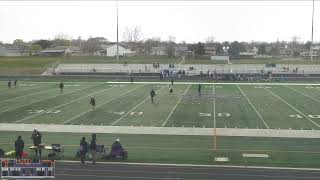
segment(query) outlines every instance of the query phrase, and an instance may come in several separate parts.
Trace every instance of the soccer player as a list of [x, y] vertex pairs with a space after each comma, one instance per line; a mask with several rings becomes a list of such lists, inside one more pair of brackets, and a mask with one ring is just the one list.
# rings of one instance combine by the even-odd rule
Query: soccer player
[[64, 83], [61, 81], [59, 85], [60, 89], [60, 93], [63, 93]]
[[11, 88], [11, 80], [9, 80], [8, 83], [8, 88]]
[[155, 91], [154, 90], [153, 88], [150, 92], [151, 100], [152, 103], [154, 103], [154, 98], [156, 95]]
[[173, 91], [174, 93], [172, 86], [170, 86], [170, 90], [169, 91], [170, 95], [173, 95]]
[[172, 77], [171, 80], [171, 85], [173, 85], [174, 81]]
[[131, 75], [130, 80], [131, 84], [133, 84], [134, 79]]
[[17, 88], [17, 80], [15, 78], [14, 83], [15, 88]]
[[201, 84], [199, 84], [198, 87], [198, 95], [200, 99], [201, 97]]
[[90, 98], [90, 103], [92, 106], [92, 111], [95, 111], [95, 103], [96, 105], [95, 98], [93, 97]]

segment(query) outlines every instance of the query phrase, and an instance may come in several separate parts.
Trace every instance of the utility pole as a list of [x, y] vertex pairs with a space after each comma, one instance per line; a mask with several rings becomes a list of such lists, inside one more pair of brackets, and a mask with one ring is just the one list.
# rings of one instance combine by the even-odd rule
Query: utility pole
[[116, 58], [117, 56], [117, 61], [119, 61], [119, 48], [118, 35], [118, 0], [116, 0], [116, 6], [117, 20], [117, 53]]
[[314, 22], [314, 0], [313, 0], [312, 15], [312, 28], [311, 37], [310, 52], [310, 56], [312, 62], [313, 60], [313, 48], [312, 50], [313, 42], [313, 36]]

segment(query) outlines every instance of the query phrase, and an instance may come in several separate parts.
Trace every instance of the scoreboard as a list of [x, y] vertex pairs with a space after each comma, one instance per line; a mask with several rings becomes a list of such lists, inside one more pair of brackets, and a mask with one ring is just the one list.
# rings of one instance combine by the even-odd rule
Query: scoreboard
[[1, 171], [0, 178], [50, 178], [54, 178], [55, 176], [55, 164], [54, 160], [42, 160], [34, 161], [27, 159], [23, 159], [25, 160], [1, 160]]

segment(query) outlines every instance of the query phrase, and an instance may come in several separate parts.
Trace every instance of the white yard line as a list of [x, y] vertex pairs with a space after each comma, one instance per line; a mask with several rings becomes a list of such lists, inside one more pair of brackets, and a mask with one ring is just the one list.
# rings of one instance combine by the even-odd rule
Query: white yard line
[[167, 122], [170, 118], [172, 114], [180, 102], [182, 98], [186, 93], [191, 86], [191, 83], [186, 89], [177, 102], [170, 113], [167, 117], [163, 124], [162, 125], [163, 128]]
[[241, 92], [245, 97], [251, 106], [255, 111], [264, 124], [267, 128], [268, 129], [270, 129], [266, 122], [265, 121], [255, 107], [251, 101], [247, 96], [242, 90], [239, 86], [238, 84], [236, 85]]
[[[107, 91], [113, 88], [113, 86], [106, 89], [103, 89], [94, 93], [92, 93], [83, 97], [78, 98], [68, 102], [54, 107], [47, 110], [45, 111], [50, 111], [63, 106], [67, 105], [80, 100], [88, 97], [102, 92]], [[18, 123], [22, 122], [26, 120], [42, 114], [45, 112], [43, 112], [41, 113], [35, 114], [31, 116], [21, 119], [16, 121], [16, 123]]]
[[80, 91], [86, 89], [90, 88], [95, 86], [95, 85], [93, 86], [89, 86], [81, 89], [77, 89], [73, 91], [67, 93], [59, 94], [58, 94], [55, 96], [43, 99], [42, 99], [38, 101], [33, 102], [28, 104], [24, 104], [19, 106], [8, 109], [5, 110], [0, 112], [0, 114], [11, 110], [26, 106], [36, 103], [37, 103], [50, 99], [60, 96], [69, 94]]
[[[132, 109], [125, 114], [117, 120], [111, 124], [111, 126], [115, 125], [117, 123], [125, 117], [130, 113], [136, 109], [137, 108], [144, 103], [146, 103], [144, 102], [150, 98], [148, 95], [144, 100], [137, 105]], [[158, 92], [162, 90], [163, 89], [165, 88], [163, 86], [161, 89], [156, 92]]]
[[214, 82], [213, 85], [213, 111], [214, 125], [214, 129], [216, 129], [216, 104], [215, 97], [215, 93]]
[[8, 99], [5, 100], [1, 100], [0, 102], [12, 101], [14, 99], [18, 99], [30, 96], [43, 93], [54, 90], [56, 90], [56, 88], [50, 88], [52, 89], [42, 91], [29, 94], [22, 96], [20, 96]]
[[263, 88], [275, 97], [276, 97], [285, 103], [297, 112], [302, 115], [311, 122], [318, 127], [320, 127], [320, 125], [315, 122], [312, 120], [307, 116], [303, 113], [294, 107], [286, 101], [280, 97], [280, 96], [265, 88], [263, 87], [265, 86], [262, 86]]
[[302, 92], [288, 86], [284, 86], [296, 92], [297, 93], [309, 98], [315, 101], [320, 102], [320, 100], [313, 97]]
[[[127, 94], [133, 91], [134, 90], [139, 88], [143, 86], [139, 86], [137, 87], [132, 89], [122, 94], [111, 99], [107, 101], [102, 104], [99, 105], [95, 108], [98, 108], [114, 100]], [[78, 115], [71, 118], [64, 122], [64, 124], [68, 123], [73, 120], [77, 118], [82, 116], [87, 113], [91, 111], [90, 110], [85, 112], [84, 112]]]

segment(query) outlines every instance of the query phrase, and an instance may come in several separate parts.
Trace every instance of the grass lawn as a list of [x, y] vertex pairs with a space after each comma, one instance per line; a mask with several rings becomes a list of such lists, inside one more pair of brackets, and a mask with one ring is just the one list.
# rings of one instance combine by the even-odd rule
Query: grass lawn
[[[179, 136], [157, 135], [135, 135], [113, 134], [98, 134], [98, 144], [103, 144], [109, 147], [114, 140], [119, 138], [124, 146], [129, 151], [129, 157], [128, 162], [146, 162], [169, 163], [182, 163], [205, 164], [240, 165], [276, 166], [297, 167], [307, 167], [320, 168], [320, 154], [319, 139], [301, 139], [279, 138], [259, 138], [237, 137], [218, 137], [218, 150], [213, 151], [213, 137], [209, 136]], [[43, 142], [46, 144], [61, 143], [65, 150], [63, 159], [76, 160], [75, 154], [79, 146], [80, 138], [84, 135], [90, 142], [90, 134], [78, 133], [43, 133]], [[0, 132], [0, 147], [7, 151], [12, 150], [14, 141], [17, 135], [22, 135], [27, 147], [31, 146], [31, 132]], [[255, 153], [268, 154], [270, 158], [246, 158], [242, 157], [242, 153]], [[231, 160], [228, 162], [215, 162], [214, 157], [227, 157]], [[29, 153], [32, 157], [32, 152], [28, 150]]]

